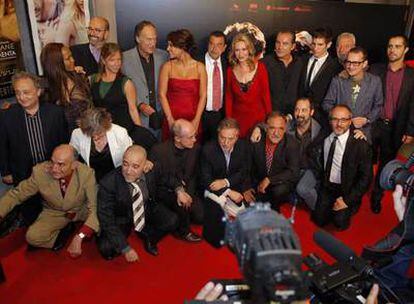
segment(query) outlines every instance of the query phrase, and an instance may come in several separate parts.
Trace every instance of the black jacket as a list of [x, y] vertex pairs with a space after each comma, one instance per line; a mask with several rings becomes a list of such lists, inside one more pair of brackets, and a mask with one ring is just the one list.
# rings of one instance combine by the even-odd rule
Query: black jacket
[[[341, 187], [344, 194], [344, 200], [348, 205], [354, 203], [360, 202], [363, 195], [368, 191], [373, 175], [372, 169], [371, 148], [365, 140], [353, 138], [352, 129], [350, 135], [347, 140], [342, 162], [341, 173]], [[322, 187], [326, 181], [324, 179], [324, 143], [325, 137], [312, 147], [312, 169], [317, 179], [322, 182]], [[349, 206], [352, 208], [356, 208], [359, 206]]]
[[[99, 219], [101, 232], [110, 239], [112, 244], [117, 248], [119, 252], [128, 246], [126, 237], [133, 226], [133, 213], [132, 206], [133, 204], [129, 186], [122, 174], [121, 167], [118, 167], [103, 177], [99, 183], [98, 195], [97, 214]], [[149, 173], [145, 174], [145, 178], [149, 196], [149, 199], [144, 202], [145, 218], [147, 223], [157, 203], [153, 198], [156, 190], [155, 185], [155, 181], [157, 174], [156, 165]]]
[[299, 163], [300, 157], [298, 152], [299, 150], [299, 146], [296, 140], [291, 136], [286, 134], [275, 150], [270, 171], [267, 175], [266, 164], [266, 156], [265, 147], [266, 137], [264, 136], [260, 142], [251, 145], [250, 160], [250, 178], [247, 179], [248, 188], [256, 188], [260, 181], [266, 177], [270, 178], [271, 185], [275, 185], [281, 183], [295, 183], [298, 181], [300, 172]]
[[[203, 189], [207, 189], [212, 182], [217, 179], [228, 179], [231, 189], [239, 192], [243, 191], [243, 186], [248, 174], [248, 146], [244, 140], [239, 139], [236, 143], [232, 151], [228, 169], [226, 166], [226, 162], [224, 154], [217, 140], [214, 140], [206, 143], [202, 150], [200, 168], [201, 166], [201, 181]], [[224, 192], [222, 190], [218, 192]]]
[[[2, 176], [12, 174], [15, 185], [31, 175], [33, 165], [33, 161], [31, 153], [25, 120], [25, 110], [18, 104], [13, 104], [11, 108], [3, 112], [0, 118], [0, 171]], [[69, 138], [67, 125], [63, 110], [59, 107], [55, 105], [41, 102], [39, 109], [41, 119], [46, 151], [46, 160], [50, 158], [54, 148], [61, 144], [68, 142]]]
[[[406, 66], [398, 99], [398, 107], [393, 124], [393, 130], [394, 150], [396, 151], [400, 146], [403, 135], [407, 135], [414, 136], [414, 69]], [[370, 72], [380, 77], [383, 85], [384, 101], [385, 103], [386, 89], [386, 82], [387, 64], [375, 64], [370, 68]]]
[[95, 59], [90, 50], [89, 43], [84, 43], [86, 44], [82, 44], [74, 45], [70, 47], [73, 57], [75, 60], [76, 65], [82, 66], [83, 67], [85, 71], [87, 76], [94, 74], [98, 72], [98, 63]]

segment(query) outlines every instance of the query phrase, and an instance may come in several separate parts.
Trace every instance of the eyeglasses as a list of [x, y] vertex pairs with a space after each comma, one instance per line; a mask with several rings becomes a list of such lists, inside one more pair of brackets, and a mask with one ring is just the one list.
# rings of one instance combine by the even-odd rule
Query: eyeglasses
[[101, 33], [106, 31], [106, 29], [100, 29], [91, 27], [87, 27], [86, 29], [91, 32], [94, 32]]
[[350, 118], [338, 118], [333, 117], [329, 118], [331, 122], [336, 123], [342, 123], [340, 124], [344, 123], [348, 122], [348, 121], [352, 119]]
[[349, 61], [347, 60], [343, 63], [346, 65], [354, 66], [356, 67], [360, 66], [364, 61], [365, 63], [365, 60], [361, 61]]

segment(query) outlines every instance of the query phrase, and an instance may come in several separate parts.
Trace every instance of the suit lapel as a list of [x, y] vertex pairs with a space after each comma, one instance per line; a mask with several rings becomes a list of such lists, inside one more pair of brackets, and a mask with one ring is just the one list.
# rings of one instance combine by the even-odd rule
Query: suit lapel
[[352, 151], [354, 137], [353, 139], [352, 129], [350, 131], [346, 144], [342, 160], [341, 167], [341, 179], [342, 185], [346, 178], [346, 172], [347, 164], [351, 164], [349, 163], [354, 162], [357, 160], [353, 160], [349, 159]]
[[[398, 97], [397, 106], [397, 108], [399, 108], [403, 105], [406, 100], [408, 100], [409, 99], [403, 97], [405, 97], [405, 92], [409, 90], [409, 87], [407, 87], [413, 83], [410, 81], [409, 80], [409, 73], [410, 71], [408, 67], [405, 67], [404, 73], [400, 90]], [[385, 90], [385, 82], [383, 85], [383, 86]], [[384, 76], [384, 82], [386, 80]], [[385, 93], [384, 96], [386, 96]]]
[[[146, 80], [140, 57], [137, 49], [135, 49], [134, 56], [135, 56], [135, 60], [133, 60], [133, 65], [134, 63], [135, 68], [137, 71], [137, 73], [141, 79], [141, 81], [147, 85], [148, 87]], [[155, 55], [154, 57], [154, 67], [155, 65]]]
[[216, 146], [216, 154], [218, 157], [217, 162], [220, 166], [224, 173], [225, 171], [227, 174], [229, 170], [231, 165], [231, 158], [230, 161], [228, 168], [227, 169], [226, 162], [226, 161], [224, 153], [217, 141]]
[[312, 82], [311, 87], [317, 82], [322, 73], [327, 67], [328, 66], [331, 59], [329, 55], [328, 56], [325, 61], [320, 68], [314, 78]]

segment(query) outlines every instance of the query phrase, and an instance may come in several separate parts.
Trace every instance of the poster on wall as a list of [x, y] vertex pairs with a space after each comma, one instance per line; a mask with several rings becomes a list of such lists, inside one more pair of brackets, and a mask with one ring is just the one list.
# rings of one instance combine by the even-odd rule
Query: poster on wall
[[90, 18], [89, 5], [89, 0], [27, 0], [27, 4], [31, 27], [33, 41], [36, 54], [37, 67], [40, 74], [42, 74], [42, 70], [40, 60], [40, 54], [44, 45], [53, 42], [58, 42], [69, 46], [88, 42], [87, 31], [86, 27], [89, 23]]
[[12, 77], [18, 69], [22, 66], [20, 52], [20, 38], [15, 8], [12, 0], [0, 0], [0, 105], [2, 101], [14, 95], [11, 80]]

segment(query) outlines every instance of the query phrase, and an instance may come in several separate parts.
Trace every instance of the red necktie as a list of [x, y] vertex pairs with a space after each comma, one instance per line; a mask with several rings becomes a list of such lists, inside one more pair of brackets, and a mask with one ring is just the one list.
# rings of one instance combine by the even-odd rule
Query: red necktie
[[271, 167], [273, 159], [274, 150], [272, 146], [270, 145], [266, 145], [266, 150], [265, 148], [266, 156], [266, 166], [267, 172], [269, 175]]
[[221, 84], [220, 69], [219, 69], [217, 61], [214, 61], [213, 79], [213, 83], [212, 102], [213, 110], [216, 111], [220, 110], [221, 106]]

